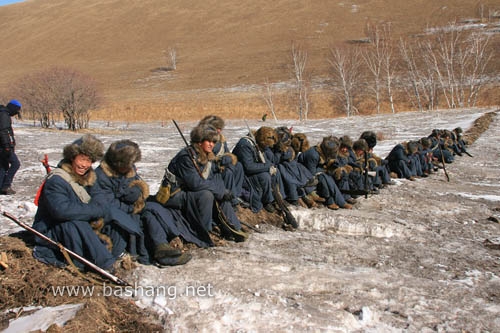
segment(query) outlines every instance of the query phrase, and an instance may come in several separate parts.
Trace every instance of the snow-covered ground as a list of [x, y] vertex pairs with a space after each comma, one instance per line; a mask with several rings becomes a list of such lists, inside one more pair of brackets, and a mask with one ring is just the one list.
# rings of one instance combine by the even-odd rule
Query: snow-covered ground
[[[485, 133], [468, 149], [474, 157], [462, 156], [447, 167], [451, 182], [446, 181], [443, 172], [412, 182], [397, 179], [397, 184], [359, 202], [353, 210], [330, 211], [324, 208], [291, 210], [301, 225], [296, 232], [288, 232], [262, 223], [264, 233], [252, 233], [248, 242], [192, 251], [194, 258], [187, 265], [162, 269], [142, 265], [125, 278], [137, 287], [138, 294], [132, 299], [140, 306], [154, 309], [164, 316], [167, 331], [236, 331], [240, 332], [285, 331], [343, 332], [362, 331], [384, 332], [389, 331], [500, 331], [500, 250], [484, 246], [484, 241], [500, 236], [500, 224], [487, 220], [500, 205], [500, 162], [500, 126], [497, 118]], [[459, 126], [466, 130], [480, 115], [493, 110], [472, 109], [432, 112], [413, 112], [363, 117], [316, 120], [301, 123], [297, 121], [247, 121], [252, 129], [262, 126], [293, 126], [293, 131], [306, 133], [313, 146], [325, 135], [350, 135], [355, 141], [364, 130], [379, 132], [384, 136], [374, 151], [383, 157], [399, 142], [426, 136], [435, 128], [452, 129]], [[13, 196], [0, 196], [0, 209], [11, 213], [30, 224], [36, 210], [32, 200], [45, 172], [38, 159], [46, 153], [54, 166], [60, 158], [63, 146], [82, 135], [63, 131], [44, 131], [22, 122], [17, 122], [15, 130], [18, 143], [17, 151], [22, 163], [13, 186], [19, 192]], [[139, 172], [155, 192], [168, 162], [184, 144], [173, 124], [119, 124], [91, 123], [98, 137], [107, 145], [117, 139], [132, 139], [140, 145], [143, 157], [138, 164]], [[231, 146], [248, 131], [244, 120], [227, 121], [225, 133]], [[0, 235], [20, 230], [14, 223], [2, 217], [0, 221]], [[180, 123], [186, 138], [195, 123]], [[114, 286], [113, 293], [130, 296], [129, 291]]]

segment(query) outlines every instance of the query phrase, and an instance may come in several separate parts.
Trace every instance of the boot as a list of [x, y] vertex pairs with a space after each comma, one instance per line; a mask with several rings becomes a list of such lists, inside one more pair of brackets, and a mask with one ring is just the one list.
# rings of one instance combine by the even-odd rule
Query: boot
[[178, 249], [174, 248], [167, 243], [162, 243], [155, 247], [154, 256], [154, 257], [157, 261], [159, 258], [170, 257], [177, 257], [181, 255], [182, 251]]
[[339, 208], [339, 206], [337, 204], [333, 203], [329, 205], [327, 205], [328, 210], [329, 209], [334, 210], [338, 210]]
[[302, 197], [303, 202], [307, 205], [308, 208], [312, 208], [317, 207], [317, 203], [308, 195], [304, 195], [306, 196]]
[[192, 255], [188, 253], [183, 253], [179, 256], [173, 257], [167, 257], [156, 259], [158, 266], [162, 267], [169, 266], [173, 266], [186, 264], [188, 262], [192, 259]]
[[357, 200], [353, 198], [348, 198], [350, 199], [346, 199], [346, 202], [352, 205], [358, 202], [357, 201]]
[[309, 197], [316, 202], [322, 203], [325, 202], [325, 199], [319, 196], [316, 192], [317, 191], [313, 191], [307, 195], [309, 196]]
[[264, 207], [265, 210], [270, 213], [275, 213], [276, 211], [276, 210], [273, 204], [271, 203], [267, 203]]
[[3, 195], [12, 195], [17, 194], [15, 193], [17, 192], [10, 187], [6, 187], [8, 188], [4, 188], [0, 190], [0, 194]]
[[341, 208], [346, 209], [352, 209], [353, 206], [351, 204], [347, 203]]

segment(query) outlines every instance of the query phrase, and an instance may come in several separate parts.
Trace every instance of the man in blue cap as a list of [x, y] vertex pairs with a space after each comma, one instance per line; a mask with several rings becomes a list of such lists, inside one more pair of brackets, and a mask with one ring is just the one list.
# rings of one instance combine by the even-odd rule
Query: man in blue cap
[[0, 195], [12, 195], [16, 193], [11, 187], [14, 177], [20, 166], [19, 160], [15, 153], [15, 139], [13, 130], [11, 117], [19, 115], [22, 107], [20, 102], [14, 99], [9, 102], [6, 106], [0, 104]]

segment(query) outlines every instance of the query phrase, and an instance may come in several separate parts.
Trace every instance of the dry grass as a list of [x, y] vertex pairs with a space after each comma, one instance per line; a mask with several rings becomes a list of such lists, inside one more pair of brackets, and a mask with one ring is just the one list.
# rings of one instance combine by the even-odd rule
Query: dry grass
[[[266, 110], [257, 90], [235, 91], [219, 90], [230, 87], [260, 85], [267, 79], [271, 82], [287, 81], [290, 77], [288, 68], [291, 40], [301, 44], [308, 50], [308, 67], [316, 77], [325, 77], [328, 71], [326, 56], [331, 46], [366, 37], [365, 28], [367, 23], [391, 22], [395, 35], [420, 33], [424, 27], [444, 24], [456, 19], [478, 17], [478, 2], [467, 0], [417, 1], [383, 0], [332, 1], [266, 0], [243, 1], [229, 0], [142, 0], [92, 0], [80, 1], [58, 0], [29, 0], [25, 2], [0, 8], [0, 27], [2, 31], [0, 97], [7, 97], [3, 96], [15, 79], [33, 71], [53, 65], [66, 65], [90, 75], [100, 83], [107, 100], [104, 110], [95, 113], [96, 117], [112, 121], [116, 119], [154, 121], [172, 117], [189, 118], [214, 112], [234, 118], [249, 115], [260, 117]], [[311, 117], [335, 116], [326, 96], [314, 98], [315, 112]], [[154, 70], [168, 65], [163, 52], [173, 46], [177, 52], [177, 70], [169, 72]], [[293, 110], [286, 110], [286, 103], [279, 104], [280, 117], [293, 116]], [[486, 0], [479, 2], [490, 8], [499, 8], [498, 0]]]

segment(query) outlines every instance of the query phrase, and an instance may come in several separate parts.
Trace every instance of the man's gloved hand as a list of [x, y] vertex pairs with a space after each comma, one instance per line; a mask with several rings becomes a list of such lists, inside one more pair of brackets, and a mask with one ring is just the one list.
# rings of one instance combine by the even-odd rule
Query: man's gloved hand
[[223, 201], [231, 201], [235, 198], [232, 192], [231, 191], [226, 189], [222, 198]]
[[272, 165], [269, 170], [269, 171], [271, 175], [272, 176], [276, 175], [277, 171], [277, 170], [276, 166]]
[[124, 192], [122, 198], [121, 196], [120, 200], [128, 204], [130, 204], [136, 202], [142, 194], [141, 188], [138, 186], [131, 186], [133, 187], [128, 187]]
[[1, 150], [1, 157], [4, 159], [9, 159], [11, 155], [12, 151], [13, 150], [9, 147], [3, 147]]

